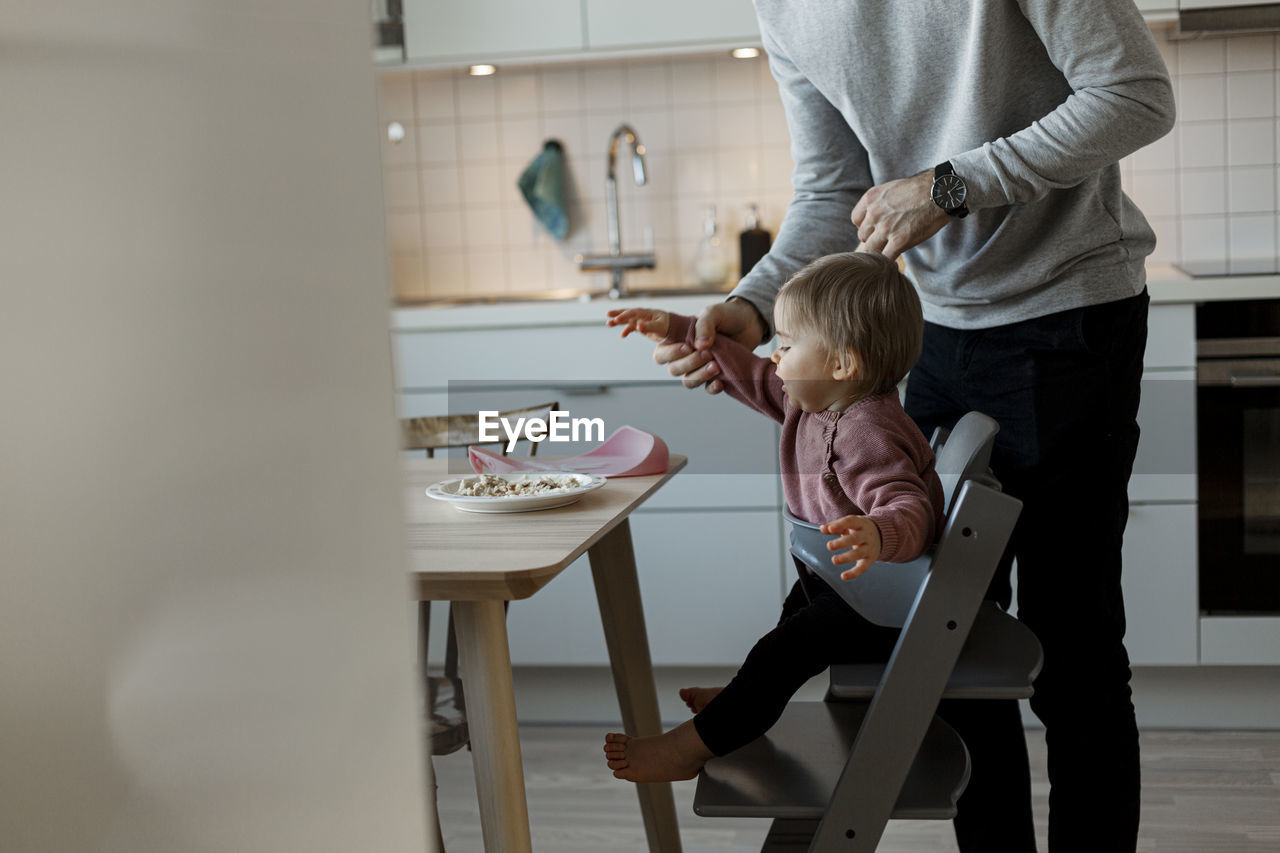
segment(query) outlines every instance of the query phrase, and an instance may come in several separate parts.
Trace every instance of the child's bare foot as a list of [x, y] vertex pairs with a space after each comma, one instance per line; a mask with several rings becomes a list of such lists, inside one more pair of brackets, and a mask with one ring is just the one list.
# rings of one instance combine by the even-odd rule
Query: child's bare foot
[[604, 746], [607, 762], [615, 777], [634, 782], [660, 782], [692, 779], [713, 755], [700, 738], [691, 719], [662, 735], [647, 737], [633, 737], [619, 733], [607, 733]]
[[679, 689], [679, 696], [694, 714], [700, 713], [712, 699], [722, 691], [723, 687], [706, 688], [702, 687], [688, 687]]

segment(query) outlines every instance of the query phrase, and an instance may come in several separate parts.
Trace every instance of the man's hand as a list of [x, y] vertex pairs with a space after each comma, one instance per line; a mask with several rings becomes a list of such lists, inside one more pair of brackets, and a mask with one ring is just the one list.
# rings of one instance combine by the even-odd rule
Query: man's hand
[[891, 259], [896, 259], [901, 253], [931, 237], [950, 221], [951, 217], [931, 200], [932, 169], [908, 178], [895, 180], [875, 186], [866, 191], [852, 211], [851, 220], [858, 230], [860, 244], [857, 250], [879, 252]]
[[621, 335], [623, 339], [633, 332], [639, 332], [652, 340], [659, 341], [665, 340], [670, 324], [670, 315], [663, 310], [642, 308], [629, 308], [607, 310], [606, 326], [624, 325]]
[[864, 573], [880, 556], [882, 545], [880, 532], [874, 521], [864, 516], [849, 515], [821, 526], [821, 532], [829, 534], [845, 534], [827, 542], [828, 550], [850, 549], [832, 557], [833, 566], [857, 561], [852, 567], [841, 574], [842, 581], [855, 578]]
[[765, 327], [756, 308], [748, 301], [736, 297], [724, 302], [711, 305], [701, 311], [696, 320], [694, 349], [683, 343], [659, 345], [654, 349], [654, 362], [668, 366], [671, 376], [680, 376], [685, 387], [692, 389], [705, 383], [708, 393], [721, 393], [724, 384], [717, 377], [719, 368], [708, 351], [711, 347], [717, 334], [725, 335], [749, 348], [754, 348], [764, 341]]

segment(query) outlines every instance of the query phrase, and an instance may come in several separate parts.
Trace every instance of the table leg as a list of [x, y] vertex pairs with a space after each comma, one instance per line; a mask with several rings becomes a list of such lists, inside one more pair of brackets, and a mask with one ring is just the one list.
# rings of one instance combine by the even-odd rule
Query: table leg
[[[589, 550], [589, 558], [625, 731], [633, 737], [660, 734], [662, 729], [629, 524], [625, 519]], [[645, 783], [636, 785], [651, 853], [679, 853], [681, 846], [671, 783]]]
[[461, 679], [468, 690], [467, 712], [485, 850], [491, 853], [531, 853], [530, 831], [519, 740], [504, 605], [498, 600], [454, 601], [452, 605], [460, 659]]

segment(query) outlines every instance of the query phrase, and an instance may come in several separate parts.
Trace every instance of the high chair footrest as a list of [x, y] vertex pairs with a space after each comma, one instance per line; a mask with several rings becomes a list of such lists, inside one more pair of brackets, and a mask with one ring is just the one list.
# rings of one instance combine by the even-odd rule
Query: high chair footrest
[[[1041, 647], [1033, 632], [1018, 620], [988, 601], [981, 606], [942, 695], [943, 699], [1026, 698], [1033, 694], [1032, 684], [1040, 670], [1043, 658]], [[884, 670], [884, 664], [846, 664], [831, 666], [829, 696], [836, 700], [869, 700], [879, 684]]]
[[[799, 819], [821, 819], [849, 758], [852, 747], [868, 706], [859, 702], [791, 702], [775, 726], [766, 735], [728, 755], [710, 760], [699, 775], [694, 802], [694, 813], [706, 817], [765, 817]], [[969, 755], [958, 734], [935, 715], [892, 812], [893, 819], [950, 819], [956, 814], [955, 804], [969, 778]], [[867, 785], [877, 784], [868, 778]]]

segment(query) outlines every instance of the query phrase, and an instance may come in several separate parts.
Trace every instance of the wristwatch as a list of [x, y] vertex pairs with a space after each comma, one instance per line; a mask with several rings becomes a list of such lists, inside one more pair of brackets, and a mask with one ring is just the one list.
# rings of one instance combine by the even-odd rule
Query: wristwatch
[[947, 160], [934, 168], [934, 179], [931, 189], [931, 199], [949, 215], [956, 218], [963, 218], [970, 212], [965, 203], [967, 196], [967, 187], [961, 178], [955, 174], [952, 164]]

